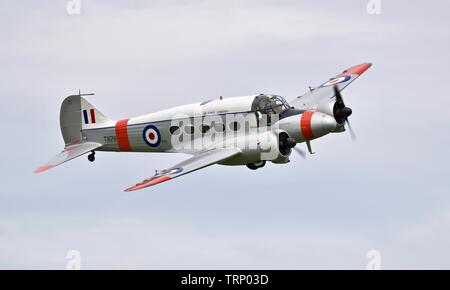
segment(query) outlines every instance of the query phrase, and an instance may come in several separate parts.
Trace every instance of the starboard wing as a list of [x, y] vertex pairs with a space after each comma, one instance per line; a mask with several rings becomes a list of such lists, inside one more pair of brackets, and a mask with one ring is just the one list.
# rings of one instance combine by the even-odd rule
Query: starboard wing
[[240, 149], [232, 147], [234, 148], [222, 148], [206, 150], [199, 153], [184, 161], [166, 169], [157, 171], [153, 177], [146, 179], [139, 183], [129, 188], [125, 189], [126, 193], [127, 192], [138, 190], [148, 187], [153, 186], [158, 184], [181, 176], [186, 174], [203, 168], [217, 163], [221, 161], [240, 154]]

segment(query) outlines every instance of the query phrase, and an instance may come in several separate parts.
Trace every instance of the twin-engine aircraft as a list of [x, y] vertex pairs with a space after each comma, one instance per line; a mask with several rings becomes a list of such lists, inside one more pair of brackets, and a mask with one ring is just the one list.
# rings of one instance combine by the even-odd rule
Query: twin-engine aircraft
[[105, 116], [83, 97], [90, 94], [69, 95], [62, 103], [60, 114], [60, 126], [65, 145], [64, 150], [46, 164], [36, 169], [35, 173], [42, 172], [87, 153], [89, 162], [95, 161], [95, 151], [188, 153], [193, 156], [188, 159], [164, 170], [157, 170], [154, 176], [124, 190], [133, 191], [156, 185], [214, 164], [229, 165], [244, 165], [253, 170], [264, 167], [267, 161], [277, 164], [288, 163], [293, 148], [304, 157], [304, 151], [294, 147], [299, 143], [306, 143], [308, 150], [312, 155], [311, 141], [331, 133], [345, 132], [346, 126], [353, 135], [348, 119], [353, 111], [345, 105], [340, 92], [363, 73], [372, 66], [370, 62], [351, 67], [317, 87], [310, 87], [308, 92], [288, 102], [281, 95], [265, 94], [225, 98], [221, 97], [197, 103], [172, 108], [141, 116], [115, 121]]

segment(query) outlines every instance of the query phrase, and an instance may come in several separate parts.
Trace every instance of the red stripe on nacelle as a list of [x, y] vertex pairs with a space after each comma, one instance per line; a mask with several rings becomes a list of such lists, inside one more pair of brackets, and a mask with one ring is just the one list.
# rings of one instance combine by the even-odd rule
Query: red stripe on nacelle
[[312, 131], [311, 122], [312, 117], [314, 113], [314, 111], [307, 111], [302, 114], [300, 122], [300, 127], [302, 136], [307, 140], [310, 140], [315, 138]]
[[118, 145], [120, 151], [132, 151], [131, 148], [129, 141], [127, 129], [128, 118], [117, 122], [115, 127], [115, 131]]
[[90, 109], [91, 124], [92, 123], [96, 123], [95, 114], [94, 109]]

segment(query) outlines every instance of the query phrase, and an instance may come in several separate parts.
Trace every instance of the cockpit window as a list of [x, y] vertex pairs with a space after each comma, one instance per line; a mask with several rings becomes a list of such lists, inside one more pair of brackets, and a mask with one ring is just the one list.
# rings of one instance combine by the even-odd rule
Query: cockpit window
[[252, 104], [252, 111], [259, 111], [265, 114], [278, 114], [285, 110], [290, 108], [290, 107], [286, 100], [282, 97], [277, 95], [261, 94], [257, 96], [256, 96]]

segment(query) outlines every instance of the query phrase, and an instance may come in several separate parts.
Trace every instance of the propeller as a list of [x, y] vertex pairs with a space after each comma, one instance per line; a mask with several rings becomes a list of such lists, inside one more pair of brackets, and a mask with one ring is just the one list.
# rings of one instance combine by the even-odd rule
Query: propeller
[[284, 155], [290, 154], [292, 149], [297, 153], [304, 159], [306, 158], [306, 152], [296, 147], [297, 143], [296, 140], [290, 137], [286, 134], [284, 133], [283, 135], [283, 133], [279, 135], [279, 148], [280, 152]]
[[303, 159], [306, 159], [306, 152], [301, 149], [297, 148], [298, 147], [293, 147], [294, 151], [300, 155]]
[[346, 107], [344, 101], [340, 92], [336, 84], [334, 87], [334, 91], [336, 99], [336, 103], [333, 110], [333, 113], [336, 120], [339, 124], [343, 124], [346, 123], [348, 127], [352, 140], [356, 140], [356, 136], [352, 128], [348, 119], [348, 118], [352, 113], [352, 109], [348, 107]]
[[297, 143], [296, 143], [295, 139], [291, 138], [285, 133], [284, 134], [280, 134], [279, 139], [279, 146], [280, 152], [284, 155], [286, 155], [290, 153], [292, 148], [294, 148], [295, 147]]
[[346, 121], [348, 126], [349, 132], [351, 136], [352, 140], [356, 140], [356, 136], [352, 128], [348, 119]]

